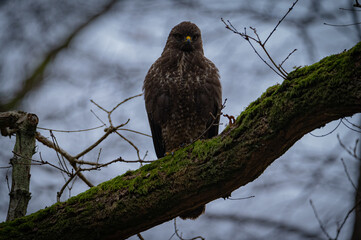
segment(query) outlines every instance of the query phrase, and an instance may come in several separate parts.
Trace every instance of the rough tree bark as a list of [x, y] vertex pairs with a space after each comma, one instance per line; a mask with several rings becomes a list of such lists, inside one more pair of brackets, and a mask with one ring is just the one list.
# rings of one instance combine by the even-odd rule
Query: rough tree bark
[[13, 151], [14, 155], [10, 162], [12, 166], [12, 181], [10, 194], [10, 200], [7, 217], [7, 222], [26, 215], [27, 208], [31, 195], [29, 191], [31, 158], [35, 152], [35, 135], [38, 122], [38, 118], [35, 114], [13, 111], [12, 112], [0, 113], [0, 127], [2, 135], [6, 136], [16, 132], [16, 142]]
[[123, 239], [176, 217], [188, 210], [199, 206], [221, 197], [226, 197], [234, 190], [256, 179], [273, 162], [305, 134], [333, 120], [361, 112], [361, 42], [349, 51], [328, 57], [313, 65], [301, 68], [291, 73], [283, 83], [269, 88], [264, 94], [241, 113], [233, 126], [226, 128], [222, 134], [210, 140], [200, 141], [177, 151], [174, 155], [165, 157], [134, 171], [130, 171], [107, 182], [101, 184], [62, 203], [58, 203], [50, 207], [14, 221], [0, 224], [0, 239]]
[[354, 222], [353, 231], [352, 235], [351, 240], [360, 240], [361, 238], [361, 157], [360, 159], [361, 153], [361, 148], [359, 148], [358, 153], [359, 159], [358, 157], [359, 163], [359, 173], [356, 191], [355, 194], [355, 213]]

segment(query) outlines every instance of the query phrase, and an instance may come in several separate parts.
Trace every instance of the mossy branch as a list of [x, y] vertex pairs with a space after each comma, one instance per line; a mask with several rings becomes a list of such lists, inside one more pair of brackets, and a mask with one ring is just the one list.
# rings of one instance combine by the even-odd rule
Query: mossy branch
[[249, 106], [237, 119], [235, 124], [213, 139], [197, 142], [166, 157], [144, 166], [136, 171], [130, 171], [126, 173], [76, 196], [63, 203], [59, 203], [38, 212], [11, 222], [0, 224], [0, 239], [123, 239], [176, 217], [188, 210], [207, 203], [215, 199], [228, 196], [231, 192], [257, 178], [274, 161], [284, 153], [305, 134], [333, 120], [361, 112], [361, 42], [349, 51], [328, 57], [313, 65], [301, 68], [291, 73], [282, 84], [271, 87], [258, 99]]

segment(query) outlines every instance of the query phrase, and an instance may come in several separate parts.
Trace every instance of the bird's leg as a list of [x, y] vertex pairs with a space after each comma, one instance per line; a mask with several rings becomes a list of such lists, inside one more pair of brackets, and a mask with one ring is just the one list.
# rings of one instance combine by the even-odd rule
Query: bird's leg
[[228, 114], [223, 114], [223, 116], [228, 118], [229, 122], [229, 126], [232, 127], [235, 123], [235, 117], [231, 115], [230, 117]]

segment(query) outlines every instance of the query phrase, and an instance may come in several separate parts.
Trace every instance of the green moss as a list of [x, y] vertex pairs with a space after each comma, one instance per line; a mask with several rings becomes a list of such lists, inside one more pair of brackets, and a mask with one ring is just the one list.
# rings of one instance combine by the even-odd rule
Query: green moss
[[[303, 115], [305, 107], [313, 106], [317, 107], [321, 102], [315, 103], [315, 100], [320, 101], [320, 98], [324, 103], [331, 102], [332, 89], [342, 89], [351, 75], [355, 76], [354, 71], [360, 71], [355, 69], [345, 70], [351, 67], [356, 59], [352, 59], [353, 52], [361, 52], [361, 42], [350, 51], [330, 56], [325, 58], [319, 62], [312, 65], [303, 67], [291, 72], [281, 85], [277, 84], [267, 89], [260, 98], [250, 104], [238, 117], [236, 121], [238, 127], [230, 135], [235, 138], [239, 136], [245, 131], [254, 126], [254, 119], [266, 118], [272, 130], [277, 131], [288, 123], [288, 121], [298, 115]], [[289, 108], [295, 108], [295, 111], [292, 111], [293, 117], [288, 115]], [[314, 89], [317, 83], [318, 88]]]
[[202, 161], [206, 159], [206, 158], [220, 147], [219, 144], [221, 141], [221, 137], [217, 137], [207, 140], [199, 140], [197, 141], [193, 144], [192, 157]]
[[34, 227], [34, 226], [33, 222], [26, 222], [22, 224], [21, 224], [18, 229], [20, 230], [18, 231], [26, 232], [31, 231]]
[[102, 189], [98, 186], [95, 186], [84, 192], [79, 194], [76, 196], [70, 198], [67, 202], [69, 204], [73, 204], [81, 202], [85, 202], [94, 198], [95, 195]]

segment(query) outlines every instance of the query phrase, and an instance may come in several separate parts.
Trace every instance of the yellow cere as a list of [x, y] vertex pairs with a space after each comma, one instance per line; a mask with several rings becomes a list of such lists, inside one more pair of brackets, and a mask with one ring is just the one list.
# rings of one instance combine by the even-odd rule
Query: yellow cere
[[191, 37], [189, 36], [187, 36], [186, 39], [187, 41], [191, 41]]

